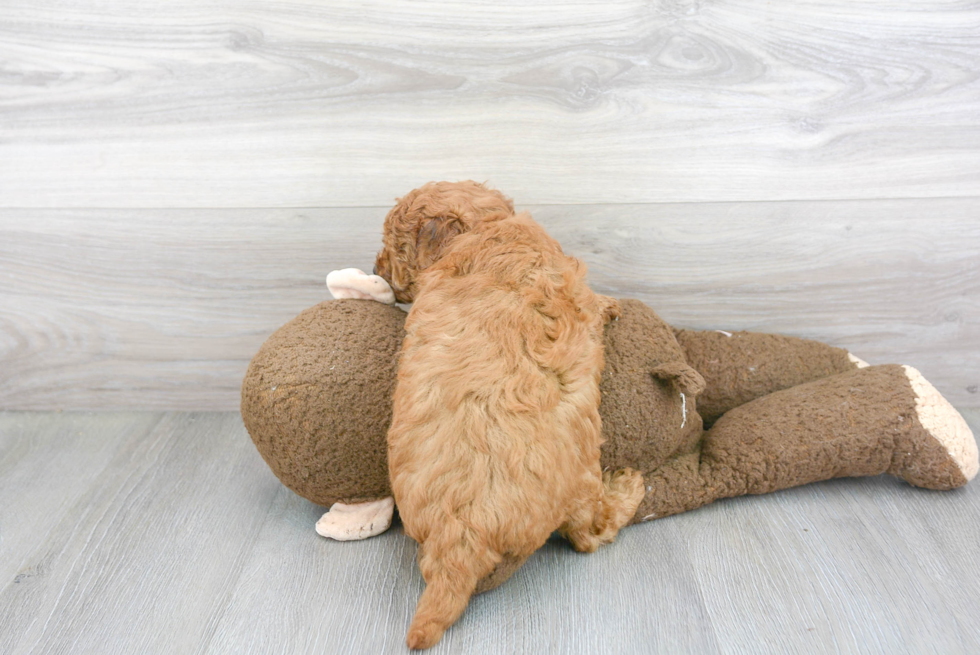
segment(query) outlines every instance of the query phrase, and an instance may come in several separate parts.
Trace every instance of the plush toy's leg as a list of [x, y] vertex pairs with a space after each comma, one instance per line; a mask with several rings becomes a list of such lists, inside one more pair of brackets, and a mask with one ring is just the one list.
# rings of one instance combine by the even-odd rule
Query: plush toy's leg
[[844, 350], [814, 341], [778, 335], [743, 332], [675, 330], [675, 336], [686, 354], [688, 363], [706, 379], [707, 387], [698, 400], [698, 409], [706, 425], [710, 425], [728, 410], [770, 393], [829, 376], [850, 371], [868, 365]]
[[636, 523], [664, 517], [698, 508], [719, 498], [718, 490], [703, 476], [700, 467], [700, 447], [696, 451], [683, 455], [675, 456], [653, 471], [644, 475], [647, 493], [630, 523]]
[[727, 412], [704, 437], [699, 451], [675, 458], [645, 476], [648, 492], [633, 521], [647, 520], [699, 507], [720, 498], [763, 493], [837, 477], [871, 476], [887, 472], [920, 487], [943, 490], [962, 486], [978, 473], [977, 443], [961, 415], [913, 368], [895, 365], [869, 367], [819, 380], [768, 395]]
[[389, 528], [392, 520], [394, 505], [394, 500], [391, 496], [380, 500], [354, 504], [335, 503], [316, 523], [316, 532], [322, 536], [341, 541], [365, 539], [380, 534]]

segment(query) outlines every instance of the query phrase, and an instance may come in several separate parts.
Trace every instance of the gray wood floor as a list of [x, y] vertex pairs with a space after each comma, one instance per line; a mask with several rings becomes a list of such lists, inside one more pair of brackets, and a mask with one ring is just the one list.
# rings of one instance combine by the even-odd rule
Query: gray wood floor
[[[317, 536], [312, 527], [322, 510], [283, 488], [263, 464], [235, 413], [0, 413], [0, 651], [6, 654], [259, 653], [404, 653], [403, 637], [423, 584], [415, 563], [415, 545], [399, 528], [365, 542], [338, 543]], [[626, 529], [616, 543], [590, 555], [579, 555], [559, 539], [549, 543], [505, 586], [478, 597], [433, 653], [543, 653], [977, 653], [980, 644], [980, 483], [952, 492], [924, 492], [887, 477], [830, 481], [769, 495], [722, 501], [703, 509]], [[980, 410], [965, 412], [974, 431], [980, 429]]]

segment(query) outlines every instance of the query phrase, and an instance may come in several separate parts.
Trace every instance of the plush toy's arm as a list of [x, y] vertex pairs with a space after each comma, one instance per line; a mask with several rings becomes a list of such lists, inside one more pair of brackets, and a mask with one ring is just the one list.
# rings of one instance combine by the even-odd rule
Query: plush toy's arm
[[332, 271], [326, 278], [327, 287], [335, 299], [353, 298], [358, 299], [372, 299], [382, 303], [391, 305], [395, 304], [395, 296], [389, 284], [381, 277], [377, 275], [368, 275], [356, 267]]
[[785, 336], [750, 332], [698, 331], [674, 329], [675, 335], [686, 355], [688, 363], [704, 377], [707, 387], [698, 399], [698, 410], [706, 425], [710, 425], [728, 410], [765, 395], [815, 380], [865, 367], [865, 363], [844, 350], [815, 341]]
[[[360, 540], [381, 534], [389, 528], [392, 520], [395, 499], [389, 496], [380, 500], [354, 504], [336, 503], [316, 522], [316, 532], [322, 536], [341, 541]], [[367, 274], [356, 267], [332, 271], [326, 278], [326, 283], [330, 292], [335, 299], [349, 298], [375, 300], [384, 304], [393, 305], [395, 301], [394, 293], [389, 284], [380, 276]]]

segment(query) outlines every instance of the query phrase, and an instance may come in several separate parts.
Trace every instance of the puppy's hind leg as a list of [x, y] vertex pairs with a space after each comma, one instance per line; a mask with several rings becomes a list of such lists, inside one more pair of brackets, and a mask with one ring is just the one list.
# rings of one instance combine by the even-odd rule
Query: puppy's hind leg
[[462, 614], [475, 590], [478, 581], [490, 573], [501, 558], [485, 548], [473, 547], [472, 535], [465, 534], [450, 540], [445, 538], [445, 534], [431, 535], [424, 544], [420, 544], [421, 553], [419, 563], [426, 585], [417, 605], [416, 612], [408, 631], [406, 641], [409, 649], [427, 649], [439, 642], [444, 633]]
[[602, 498], [596, 501], [582, 503], [573, 509], [560, 531], [572, 544], [575, 549], [581, 552], [594, 552], [600, 545], [612, 542], [620, 529], [632, 519], [645, 494], [642, 476], [639, 472], [631, 469], [623, 469], [614, 473], [605, 472], [602, 477]]
[[645, 490], [642, 474], [638, 471], [628, 468], [614, 472], [607, 472], [603, 473], [603, 482], [605, 493], [604, 506], [609, 512], [608, 517], [616, 532], [633, 518], [645, 495]]

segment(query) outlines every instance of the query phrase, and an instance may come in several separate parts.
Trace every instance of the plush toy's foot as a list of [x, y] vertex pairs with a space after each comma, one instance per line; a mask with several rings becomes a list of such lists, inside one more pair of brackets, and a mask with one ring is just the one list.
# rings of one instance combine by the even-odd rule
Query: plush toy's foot
[[382, 277], [375, 275], [369, 275], [356, 268], [350, 268], [333, 271], [325, 279], [329, 290], [335, 299], [349, 298], [374, 300], [386, 304], [395, 304], [395, 298], [394, 293], [389, 284]]
[[980, 467], [977, 444], [971, 430], [959, 412], [913, 367], [902, 366], [915, 396], [915, 418], [921, 430], [917, 449], [908, 448], [905, 453], [898, 443], [892, 465], [888, 472], [899, 476], [914, 485], [934, 489], [949, 489], [961, 486], [975, 477]]
[[381, 500], [355, 504], [336, 503], [316, 522], [316, 532], [322, 536], [341, 541], [366, 539], [380, 534], [389, 528], [392, 520], [394, 505], [394, 500], [391, 496]]

